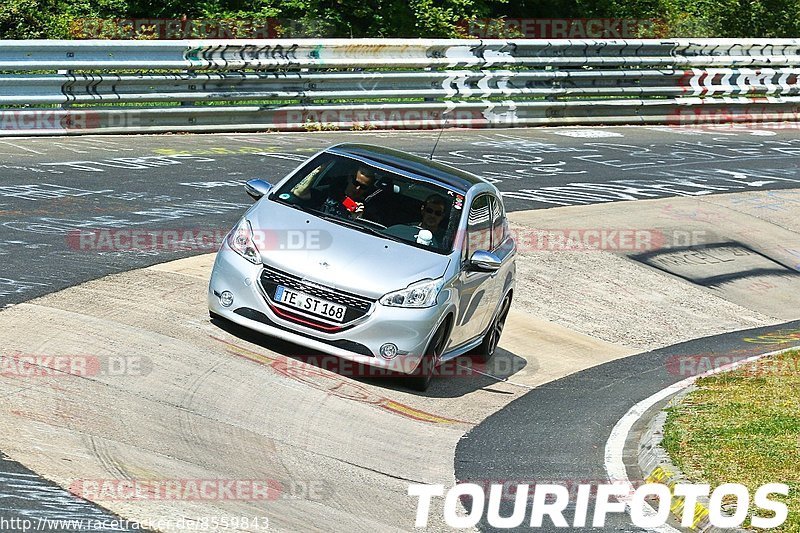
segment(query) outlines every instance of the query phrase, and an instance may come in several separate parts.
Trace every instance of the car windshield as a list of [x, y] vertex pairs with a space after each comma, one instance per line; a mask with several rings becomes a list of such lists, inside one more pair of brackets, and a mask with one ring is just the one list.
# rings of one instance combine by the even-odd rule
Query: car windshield
[[339, 155], [323, 153], [310, 161], [288, 181], [270, 195], [271, 200], [295, 206], [337, 223], [369, 232], [382, 237], [444, 254], [452, 250], [464, 199], [462, 195], [433, 183], [400, 175]]

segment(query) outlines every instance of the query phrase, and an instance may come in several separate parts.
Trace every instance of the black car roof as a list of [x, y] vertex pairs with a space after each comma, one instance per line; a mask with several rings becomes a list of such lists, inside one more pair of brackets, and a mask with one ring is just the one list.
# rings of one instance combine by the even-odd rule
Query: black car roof
[[389, 148], [374, 145], [351, 143], [345, 143], [331, 147], [326, 151], [343, 155], [350, 155], [372, 161], [387, 166], [392, 167], [438, 181], [465, 192], [475, 184], [486, 182], [473, 174], [460, 170], [445, 164], [429, 160], [409, 153]]

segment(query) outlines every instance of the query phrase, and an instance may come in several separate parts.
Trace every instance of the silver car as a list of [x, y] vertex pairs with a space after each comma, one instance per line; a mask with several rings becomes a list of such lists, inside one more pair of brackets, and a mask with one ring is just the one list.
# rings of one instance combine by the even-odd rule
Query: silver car
[[426, 390], [438, 364], [470, 352], [481, 361], [488, 361], [496, 349], [511, 304], [515, 281], [515, 243], [510, 233], [501, 196], [493, 185], [464, 171], [400, 151], [363, 144], [340, 144], [316, 154], [274, 186], [260, 179], [246, 182], [246, 192], [257, 200], [225, 238], [215, 262], [207, 293], [210, 316], [226, 319], [250, 329], [372, 368], [401, 372], [411, 389]]

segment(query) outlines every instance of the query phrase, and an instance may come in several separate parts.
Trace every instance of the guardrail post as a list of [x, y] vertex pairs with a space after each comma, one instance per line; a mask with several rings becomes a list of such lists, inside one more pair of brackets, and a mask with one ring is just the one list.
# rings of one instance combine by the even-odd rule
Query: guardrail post
[[[190, 107], [195, 105], [195, 101], [180, 101], [179, 105], [182, 107]], [[192, 71], [188, 70], [181, 71], [181, 75], [185, 75], [187, 80], [191, 78]], [[196, 84], [189, 83], [187, 88], [191, 91], [196, 90]]]
[[[62, 76], [71, 75], [73, 71], [69, 70], [57, 70], [57, 74]], [[71, 103], [67, 101], [60, 103], [60, 108], [63, 109], [67, 109], [73, 106], [72, 105]]]

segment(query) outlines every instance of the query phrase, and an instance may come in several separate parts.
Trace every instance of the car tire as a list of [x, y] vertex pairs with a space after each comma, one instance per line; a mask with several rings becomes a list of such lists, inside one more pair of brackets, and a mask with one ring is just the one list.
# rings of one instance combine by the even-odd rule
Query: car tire
[[417, 391], [424, 392], [428, 389], [433, 377], [434, 371], [439, 358], [443, 352], [447, 342], [448, 324], [446, 320], [436, 331], [432, 337], [418, 366], [408, 377], [408, 387]]
[[506, 295], [497, 313], [493, 319], [488, 330], [484, 336], [481, 343], [472, 353], [474, 359], [481, 363], [486, 363], [491, 359], [495, 352], [500, 339], [511, 304], [511, 295]]

